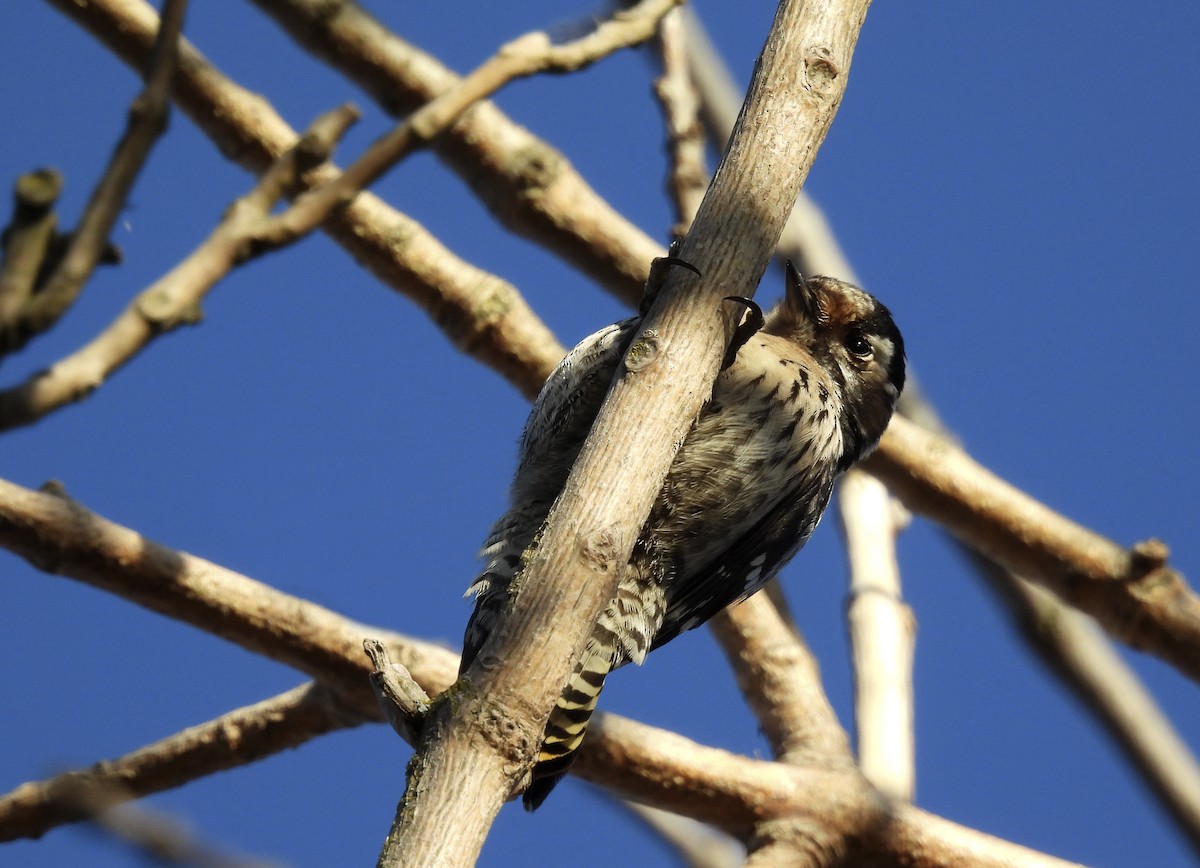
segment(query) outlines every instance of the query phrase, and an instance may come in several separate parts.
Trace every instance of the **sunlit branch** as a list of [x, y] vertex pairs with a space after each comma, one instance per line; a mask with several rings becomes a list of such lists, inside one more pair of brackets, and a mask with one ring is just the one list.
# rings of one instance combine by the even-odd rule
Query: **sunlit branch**
[[46, 780], [25, 783], [0, 798], [0, 841], [39, 837], [55, 826], [87, 819], [107, 807], [185, 784], [204, 776], [252, 763], [330, 732], [353, 726], [368, 719], [340, 703], [327, 689], [309, 682], [279, 695], [230, 712], [115, 759], [102, 761], [88, 768], [62, 773]]
[[[445, 333], [453, 344], [505, 377], [523, 394], [532, 399], [565, 351], [512, 285], [454, 255], [417, 222], [366, 191], [327, 220], [324, 230], [377, 278], [416, 302]], [[179, 69], [173, 81], [172, 99], [227, 156], [253, 172], [261, 173], [294, 144], [298, 136], [265, 99], [226, 78], [183, 38], [179, 45]], [[159, 22], [153, 8], [143, 0], [96, 0], [83, 5], [63, 0], [48, 1], [94, 34], [128, 64], [139, 66], [151, 51]], [[330, 180], [334, 167], [309, 172], [304, 181], [313, 186]]]
[[686, 30], [684, 22], [686, 8], [678, 8], [664, 17], [657, 42], [663, 71], [655, 83], [655, 93], [662, 108], [667, 135], [667, 149], [669, 164], [667, 188], [674, 203], [676, 223], [670, 233], [676, 237], [684, 237], [699, 206], [709, 181], [709, 175], [705, 163], [705, 135], [698, 116], [700, 104], [686, 61]]
[[[200, 321], [202, 304], [209, 291], [235, 267], [301, 237], [277, 238], [276, 225], [287, 218], [290, 209], [276, 216], [270, 213], [280, 197], [299, 182], [300, 175], [327, 159], [336, 143], [358, 115], [348, 106], [324, 116], [265, 172], [255, 188], [230, 206], [210, 236], [160, 279], [137, 295], [116, 319], [83, 347], [13, 387], [0, 391], [0, 431], [32, 423], [51, 412], [94, 393], [117, 369], [125, 365], [157, 338], [183, 325]], [[329, 202], [325, 214], [335, 205]]]
[[52, 272], [37, 292], [27, 297], [11, 322], [0, 322], [0, 356], [23, 346], [31, 338], [49, 329], [73, 304], [107, 249], [109, 234], [154, 144], [166, 129], [169, 106], [168, 102], [169, 88], [178, 63], [177, 46], [187, 0], [166, 0], [161, 25], [156, 29], [145, 72], [145, 86], [131, 105], [126, 129], [90, 199], [65, 251]]
[[822, 687], [817, 662], [797, 632], [782, 618], [767, 594], [759, 593], [740, 604], [727, 609], [712, 619], [710, 626], [731, 664], [740, 688], [775, 756], [783, 762], [798, 763], [818, 761], [832, 765], [853, 763], [848, 740]]
[[885, 796], [911, 802], [915, 789], [914, 708], [912, 675], [915, 622], [911, 609], [903, 603], [895, 543], [906, 518], [883, 484], [861, 469], [851, 469], [843, 479], [838, 491], [839, 511], [847, 550], [850, 575], [847, 612], [855, 685], [855, 714], [859, 763], [864, 774]]

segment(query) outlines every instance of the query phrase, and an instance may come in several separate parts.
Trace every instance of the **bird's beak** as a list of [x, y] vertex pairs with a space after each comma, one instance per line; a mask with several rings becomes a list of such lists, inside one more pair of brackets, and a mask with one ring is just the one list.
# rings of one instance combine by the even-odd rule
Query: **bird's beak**
[[813, 323], [822, 323], [826, 319], [826, 315], [821, 306], [814, 287], [808, 283], [791, 261], [785, 262], [786, 286], [785, 290], [789, 303], [796, 309], [802, 310]]

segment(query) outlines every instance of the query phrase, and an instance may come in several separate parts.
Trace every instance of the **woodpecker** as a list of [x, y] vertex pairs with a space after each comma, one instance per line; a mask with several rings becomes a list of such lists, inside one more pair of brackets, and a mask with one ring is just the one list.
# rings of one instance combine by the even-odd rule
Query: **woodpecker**
[[[832, 277], [803, 277], [788, 262], [784, 299], [764, 318], [753, 301], [737, 298], [751, 310], [733, 340], [708, 400], [677, 453], [619, 581], [616, 596], [602, 612], [549, 719], [539, 757], [523, 799], [526, 809], [535, 810], [570, 767], [609, 671], [630, 661], [641, 664], [649, 652], [761, 589], [804, 545], [826, 510], [836, 478], [875, 447], [888, 424], [905, 381], [905, 356], [902, 338], [887, 308], [861, 289]], [[537, 399], [522, 435], [508, 512], [495, 523], [480, 553], [487, 566], [467, 591], [477, 599], [465, 633], [462, 672], [470, 665], [510, 604], [523, 559], [562, 489], [628, 346], [640, 330], [641, 316], [608, 326], [584, 339], [555, 368]]]

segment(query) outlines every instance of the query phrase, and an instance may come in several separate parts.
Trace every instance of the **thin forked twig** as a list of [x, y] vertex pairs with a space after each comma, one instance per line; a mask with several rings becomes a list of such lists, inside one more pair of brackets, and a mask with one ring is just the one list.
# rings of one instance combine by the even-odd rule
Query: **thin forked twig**
[[[456, 346], [503, 376], [521, 393], [532, 399], [566, 351], [511, 284], [455, 255], [416, 221], [366, 191], [358, 195], [349, 205], [334, 212], [324, 226], [325, 231], [373, 275], [420, 306]], [[223, 153], [254, 173], [264, 172], [279, 156], [293, 146], [298, 136], [268, 101], [226, 77], [184, 39], [180, 40], [180, 69], [174, 80], [173, 100], [211, 139]], [[151, 52], [158, 27], [157, 13], [143, 0], [96, 0], [82, 5], [66, 0], [47, 1], [90, 31], [126, 63], [139, 67]], [[588, 216], [572, 212], [561, 218], [574, 231], [603, 224], [616, 212], [592, 213]], [[611, 247], [630, 257], [646, 246], [645, 238], [630, 226]], [[304, 176], [307, 187], [330, 181], [339, 170], [328, 164]], [[366, 15], [352, 4], [335, 18], [340, 22]], [[497, 144], [497, 136], [482, 136], [487, 152]], [[491, 105], [480, 105], [467, 117], [475, 119]], [[646, 263], [638, 262], [638, 271], [644, 280]], [[651, 244], [648, 259], [662, 250]], [[511, 198], [525, 201], [528, 197], [515, 194]]]
[[73, 304], [107, 248], [110, 232], [154, 144], [166, 129], [170, 85], [178, 63], [178, 43], [187, 0], [167, 0], [145, 76], [147, 83], [130, 108], [128, 125], [101, 179], [95, 188], [82, 217], [61, 260], [40, 289], [28, 298], [10, 322], [0, 323], [0, 356], [20, 348], [31, 338], [49, 329]]
[[[295, 172], [284, 180], [281, 167], [271, 168], [258, 187], [235, 207], [207, 241], [161, 281], [145, 291], [107, 331], [71, 357], [17, 387], [0, 394], [0, 430], [30, 422], [96, 388], [109, 374], [164, 330], [195, 318], [201, 298], [230, 268], [264, 252], [289, 244], [318, 227], [333, 212], [418, 146], [437, 136], [474, 104], [515, 79], [543, 72], [566, 72], [583, 67], [651, 35], [659, 18], [680, 0], [647, 0], [637, 8], [615, 16], [584, 38], [565, 45], [552, 45], [545, 33], [530, 33], [502, 47], [498, 54], [374, 144], [346, 170], [305, 193], [280, 215], [269, 215], [269, 209], [284, 191], [295, 184]], [[329, 119], [319, 122], [303, 141], [319, 138], [318, 132], [332, 127]], [[337, 116], [349, 120], [345, 109]]]
[[637, 7], [615, 15], [586, 36], [566, 44], [554, 45], [546, 33], [537, 31], [526, 34], [502, 46], [495, 55], [444, 93], [414, 112], [406, 121], [378, 140], [337, 179], [301, 196], [279, 226], [281, 232], [305, 232], [318, 225], [333, 204], [349, 200], [360, 190], [369, 186], [405, 155], [429, 142], [448, 128], [468, 109], [512, 81], [544, 72], [563, 73], [581, 69], [621, 49], [643, 42], [652, 36], [661, 17], [683, 0], [642, 0]]
[[346, 105], [319, 118], [305, 135], [266, 171], [256, 187], [226, 210], [223, 218], [207, 239], [160, 279], [136, 296], [116, 318], [91, 341], [46, 369], [35, 372], [26, 381], [0, 392], [0, 431], [29, 424], [60, 408], [87, 396], [156, 339], [180, 326], [199, 321], [202, 302], [214, 285], [237, 266], [285, 242], [273, 228], [288, 212], [275, 216], [270, 213], [276, 202], [308, 170], [327, 159], [338, 141], [359, 114]]
[[[663, 255], [663, 247], [612, 207], [582, 178], [563, 153], [509, 118], [493, 103], [481, 103], [433, 145], [440, 158], [468, 184], [502, 224], [518, 235], [533, 238], [631, 305], [638, 304], [651, 259]], [[455, 85], [460, 77], [437, 59], [387, 29], [356, 3], [339, 4], [337, 15], [330, 15], [327, 0], [254, 0], [300, 44], [370, 93], [385, 110], [398, 114], [414, 111]]]

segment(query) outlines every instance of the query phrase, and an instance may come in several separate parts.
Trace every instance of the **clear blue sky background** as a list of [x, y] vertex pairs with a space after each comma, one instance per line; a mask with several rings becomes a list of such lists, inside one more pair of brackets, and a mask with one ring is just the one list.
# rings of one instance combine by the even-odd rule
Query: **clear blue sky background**
[[[980, 461], [1070, 516], [1125, 544], [1156, 534], [1172, 544], [1175, 565], [1200, 580], [1197, 329], [1200, 325], [1200, 114], [1199, 7], [1192, 2], [930, 3], [877, 3], [869, 14], [843, 105], [809, 180], [865, 283], [893, 308], [929, 394]], [[329, 240], [318, 237], [233, 274], [212, 293], [203, 325], [167, 336], [92, 397], [0, 442], [0, 476], [31, 487], [56, 477], [83, 503], [122, 524], [347, 614], [457, 647], [469, 608], [460, 596], [477, 568], [472, 555], [502, 504], [527, 403], [495, 375], [458, 354], [412, 304], [372, 280]], [[985, 590], [933, 528], [918, 519], [899, 544], [907, 595], [919, 624], [916, 670], [919, 805], [949, 818], [1063, 856], [1102, 866], [1191, 864], [1189, 852], [1101, 732], [1021, 645]], [[45, 576], [0, 552], [0, 788], [118, 754], [302, 682], [299, 674], [78, 583]], [[402, 788], [408, 748], [382, 727], [366, 727], [160, 796], [151, 804], [185, 817], [211, 843], [304, 866], [372, 864]], [[0, 177], [51, 164], [66, 174], [62, 221], [71, 225], [121, 129], [139, 81], [88, 36], [41, 2], [7, 7], [0, 30]], [[101, 272], [62, 326], [0, 369], [7, 386], [86, 341], [137, 293], [201, 240], [249, 178], [176, 114], [115, 233], [127, 262]], [[645, 57], [628, 51], [579, 76], [518, 82], [498, 98], [510, 115], [559, 147], [603, 195], [649, 233], [663, 239], [672, 218], [663, 191], [662, 136]], [[376, 189], [465, 258], [514, 282], [567, 345], [625, 313], [609, 296], [532, 244], [508, 236], [432, 157], [420, 154], [395, 170]], [[209, 0], [191, 8], [185, 32], [225, 73], [269, 98], [295, 127], [348, 98], [368, 109], [341, 156], [354, 155], [388, 123], [353, 86], [303, 53], [249, 3]], [[611, 680], [602, 707], [740, 752], [766, 751], [708, 634], [698, 630]], [[535, 815], [504, 809], [481, 864], [670, 865], [670, 856], [605, 796], [570, 781]], [[593, 3], [368, 4], [403, 35], [465, 72], [514, 34], [587, 16]], [[832, 520], [784, 575], [842, 720], [851, 722], [843, 615], [844, 569]], [[0, 865], [128, 865], [133, 857], [83, 829], [0, 847]], [[697, 4], [739, 79], [746, 81], [773, 11], [769, 2]], [[1200, 747], [1200, 690], [1155, 660], [1126, 653], [1195, 749]], [[759, 297], [774, 299], [781, 278], [771, 271]]]

